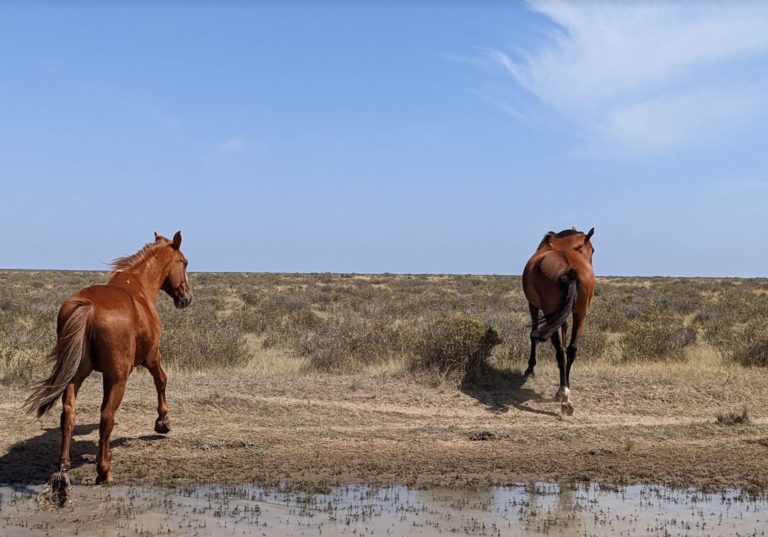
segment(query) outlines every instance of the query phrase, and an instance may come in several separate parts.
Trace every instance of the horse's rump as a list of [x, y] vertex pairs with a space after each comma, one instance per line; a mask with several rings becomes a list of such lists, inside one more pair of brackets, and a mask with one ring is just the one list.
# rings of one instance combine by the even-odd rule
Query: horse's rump
[[551, 337], [566, 321], [573, 309], [576, 300], [578, 288], [578, 272], [573, 268], [568, 268], [558, 279], [561, 297], [560, 304], [558, 309], [541, 319], [538, 325], [533, 328], [531, 337], [539, 341], [545, 341]]
[[40, 417], [53, 407], [56, 401], [63, 393], [78, 371], [83, 355], [87, 352], [93, 316], [93, 306], [90, 301], [79, 298], [71, 298], [61, 308], [71, 308], [66, 319], [61, 327], [55, 347], [48, 356], [49, 360], [55, 362], [54, 368], [49, 376], [36, 385], [33, 392], [25, 401], [24, 406], [28, 412], [36, 411], [37, 416]]

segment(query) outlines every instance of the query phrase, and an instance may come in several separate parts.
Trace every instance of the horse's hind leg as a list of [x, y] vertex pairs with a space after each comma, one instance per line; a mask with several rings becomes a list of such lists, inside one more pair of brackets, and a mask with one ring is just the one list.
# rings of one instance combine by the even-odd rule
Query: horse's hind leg
[[572, 407], [569, 406], [569, 388], [567, 387], [566, 364], [566, 356], [563, 348], [560, 331], [558, 329], [550, 338], [555, 350], [560, 376], [560, 386], [556, 395], [557, 398], [560, 398], [561, 404], [561, 412], [568, 415], [572, 414]]
[[114, 426], [115, 418], [115, 414], [120, 404], [124, 394], [127, 382], [127, 378], [119, 380], [113, 383], [105, 377], [104, 380], [104, 397], [101, 409], [100, 431], [99, 450], [97, 458], [97, 484], [112, 482], [111, 464], [110, 437]]
[[67, 386], [62, 396], [62, 410], [60, 424], [62, 438], [61, 445], [61, 453], [59, 469], [60, 472], [67, 472], [70, 468], [70, 450], [71, 440], [75, 422], [75, 410], [76, 398], [81, 385], [90, 372], [90, 364], [85, 369], [81, 364], [81, 369], [75, 377]]
[[159, 353], [158, 358], [148, 369], [153, 378], [157, 392], [158, 402], [158, 417], [155, 423], [154, 429], [157, 433], [164, 434], [170, 432], [170, 420], [168, 417], [168, 407], [165, 393], [167, 382], [167, 376], [161, 366], [159, 360]]
[[579, 340], [583, 334], [584, 326], [584, 315], [574, 312], [573, 321], [573, 329], [570, 342], [567, 349], [567, 362], [565, 368], [565, 394], [561, 401], [561, 410], [563, 414], [572, 415], [574, 411], [574, 407], [570, 401], [570, 372], [577, 355], [577, 349]]
[[585, 323], [585, 316], [583, 315], [574, 314], [573, 333], [567, 351], [566, 379], [567, 385], [570, 389], [570, 372], [577, 355], [577, 349], [579, 341], [583, 335]]
[[566, 320], [561, 327], [561, 341], [564, 346], [567, 339], [568, 327], [568, 323]]
[[[526, 376], [534, 376], [534, 370], [536, 363], [536, 348], [537, 342], [535, 338], [531, 337], [530, 339], [531, 345], [530, 355], [529, 357], [528, 366], [524, 374]], [[539, 309], [529, 303], [529, 309], [532, 321], [531, 327], [531, 331], [535, 330], [538, 325], [539, 313]]]

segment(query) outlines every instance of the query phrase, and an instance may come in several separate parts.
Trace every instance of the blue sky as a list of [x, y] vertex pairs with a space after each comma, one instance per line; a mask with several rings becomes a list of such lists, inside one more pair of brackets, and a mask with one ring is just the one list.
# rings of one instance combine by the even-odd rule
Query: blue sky
[[114, 257], [135, 251], [157, 231], [169, 235], [181, 228], [191, 271], [437, 272], [518, 274], [545, 231], [596, 226], [595, 269], [601, 275], [767, 276], [768, 256], [764, 230], [768, 221], [768, 5], [757, 3], [462, 2], [338, 2], [110, 3], [0, 3], [0, 268], [98, 269]]

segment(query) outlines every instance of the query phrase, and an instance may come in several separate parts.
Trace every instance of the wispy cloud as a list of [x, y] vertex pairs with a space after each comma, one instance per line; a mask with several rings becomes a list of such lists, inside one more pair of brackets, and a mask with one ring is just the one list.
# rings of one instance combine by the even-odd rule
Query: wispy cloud
[[475, 95], [487, 102], [497, 107], [504, 112], [516, 119], [524, 119], [524, 116], [519, 109], [510, 103], [501, 99], [493, 97], [481, 92], [477, 91], [476, 90]]
[[245, 140], [237, 138], [232, 138], [218, 144], [211, 150], [211, 155], [216, 158], [228, 158], [240, 154], [245, 151], [247, 147], [247, 143]]
[[201, 157], [201, 161], [208, 167], [216, 167], [233, 163], [238, 160], [256, 153], [263, 147], [256, 142], [242, 138], [230, 138], [217, 143], [209, 147]]
[[657, 154], [701, 144], [757, 120], [768, 111], [768, 105], [762, 97], [768, 89], [768, 3], [665, 2], [636, 2], [632, 3], [546, 0], [531, 3], [530, 7], [553, 22], [541, 43], [518, 51], [488, 50], [487, 57], [508, 72], [516, 82], [539, 100], [548, 110], [553, 111], [569, 122], [587, 142], [586, 151], [592, 153]]
[[768, 180], [764, 177], [746, 177], [744, 178], [734, 178], [722, 184], [721, 188], [724, 193], [739, 193], [737, 194], [749, 193], [768, 192]]

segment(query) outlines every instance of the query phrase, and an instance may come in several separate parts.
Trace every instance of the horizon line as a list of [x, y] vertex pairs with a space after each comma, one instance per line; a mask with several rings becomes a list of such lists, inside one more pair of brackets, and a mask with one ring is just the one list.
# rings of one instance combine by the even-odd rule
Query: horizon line
[[[271, 275], [318, 275], [359, 276], [411, 276], [468, 277], [513, 277], [520, 278], [523, 274], [485, 273], [441, 272], [365, 272], [323, 271], [251, 271], [218, 270], [214, 271], [188, 271], [189, 275], [202, 274], [248, 274]], [[637, 274], [629, 275], [606, 274], [602, 275], [595, 274], [595, 278], [619, 278], [672, 279], [708, 279], [712, 280], [721, 279], [744, 280], [768, 280], [768, 276], [730, 276], [726, 275], [704, 276], [664, 275], [643, 275]], [[0, 267], [0, 272], [75, 272], [108, 274], [110, 270], [88, 269], [28, 268], [12, 268]]]

